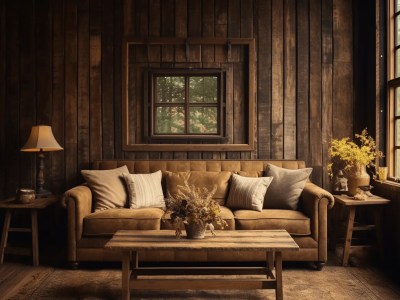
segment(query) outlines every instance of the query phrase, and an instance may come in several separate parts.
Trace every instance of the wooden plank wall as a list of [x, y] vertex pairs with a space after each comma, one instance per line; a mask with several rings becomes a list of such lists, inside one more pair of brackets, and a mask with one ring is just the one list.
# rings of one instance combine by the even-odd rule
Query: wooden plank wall
[[[35, 180], [34, 155], [18, 152], [28, 136], [32, 124], [43, 123], [51, 125], [56, 138], [65, 149], [61, 152], [47, 154], [46, 175], [48, 186], [55, 192], [61, 192], [81, 181], [79, 170], [90, 167], [92, 160], [113, 158], [240, 159], [254, 158], [269, 159], [301, 159], [314, 168], [313, 181], [326, 187], [329, 183], [324, 168], [327, 162], [327, 144], [332, 137], [352, 136], [353, 132], [353, 47], [352, 0], [344, 0], [111, 0], [4, 0], [0, 5], [0, 196], [13, 194], [17, 187], [32, 185]], [[257, 44], [257, 108], [256, 148], [255, 152], [193, 152], [134, 153], [121, 151], [121, 88], [122, 38], [129, 35], [144, 37], [184, 37], [188, 36], [217, 37], [254, 37]], [[184, 50], [165, 46], [150, 52], [152, 66], [170, 67], [173, 60], [182, 61], [182, 66], [195, 65], [200, 54], [206, 60], [223, 65], [227, 60], [223, 49], [192, 50], [193, 60], [183, 62]], [[227, 113], [236, 118], [242, 114], [233, 104], [240, 103], [241, 92], [233, 90], [229, 96], [230, 106]], [[238, 124], [227, 128], [233, 139], [243, 139]], [[235, 79], [243, 77], [240, 67], [233, 66], [233, 78], [227, 78], [231, 85]], [[241, 55], [232, 51], [232, 57]]]

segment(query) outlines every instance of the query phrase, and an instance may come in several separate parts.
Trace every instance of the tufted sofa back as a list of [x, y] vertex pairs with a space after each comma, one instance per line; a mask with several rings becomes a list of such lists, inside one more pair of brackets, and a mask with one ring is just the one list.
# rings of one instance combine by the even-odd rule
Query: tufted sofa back
[[289, 160], [101, 160], [94, 162], [92, 168], [96, 170], [100, 170], [111, 169], [126, 165], [131, 173], [151, 173], [159, 170], [164, 171], [177, 172], [200, 171], [211, 171], [215, 172], [226, 171], [230, 171], [234, 173], [244, 172], [261, 174], [266, 168], [268, 163], [284, 168], [291, 169], [296, 169], [305, 168], [305, 161]]

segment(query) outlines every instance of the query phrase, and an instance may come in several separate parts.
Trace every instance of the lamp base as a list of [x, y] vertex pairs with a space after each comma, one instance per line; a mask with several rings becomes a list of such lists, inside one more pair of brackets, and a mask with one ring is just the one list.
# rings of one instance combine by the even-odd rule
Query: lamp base
[[36, 190], [36, 198], [43, 198], [51, 195], [53, 194], [49, 191], [44, 189], [40, 189]]

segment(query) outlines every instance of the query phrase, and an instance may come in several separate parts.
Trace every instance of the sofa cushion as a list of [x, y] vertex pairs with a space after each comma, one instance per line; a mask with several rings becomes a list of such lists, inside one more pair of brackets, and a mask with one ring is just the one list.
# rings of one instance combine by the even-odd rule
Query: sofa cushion
[[83, 221], [83, 234], [86, 236], [102, 236], [106, 235], [108, 236], [113, 234], [119, 230], [159, 230], [160, 228], [161, 218], [164, 212], [161, 208], [149, 208], [129, 209], [123, 208], [121, 209], [115, 208], [106, 210], [95, 212], [85, 217]]
[[226, 204], [227, 207], [234, 209], [248, 209], [252, 210], [261, 211], [263, 207], [264, 198], [268, 187], [273, 179], [273, 177], [257, 177], [259, 178], [246, 177], [235, 174], [233, 174], [228, 198]]
[[261, 230], [284, 229], [294, 236], [305, 236], [311, 234], [310, 225], [310, 219], [306, 215], [299, 211], [287, 210], [265, 209], [260, 212], [249, 210], [240, 210], [234, 211], [234, 214], [236, 222], [236, 230]]
[[205, 187], [211, 192], [216, 184], [217, 189], [212, 198], [217, 201], [220, 205], [224, 205], [225, 200], [228, 192], [228, 184], [232, 173], [228, 171], [214, 172], [193, 171], [189, 172], [165, 172], [167, 188], [167, 192], [171, 194], [174, 198], [177, 194], [179, 189], [179, 185], [183, 186], [186, 179], [189, 185], [194, 185], [197, 187]]
[[88, 184], [94, 195], [94, 210], [96, 211], [119, 207], [124, 207], [127, 202], [127, 195], [122, 174], [125, 173], [129, 173], [128, 169], [125, 165], [116, 169], [106, 170], [82, 170], [81, 172], [84, 178]]
[[[235, 230], [235, 222], [233, 213], [229, 208], [224, 206], [220, 206], [221, 210], [221, 218], [227, 222], [227, 227], [224, 228], [224, 230]], [[168, 219], [161, 222], [161, 229], [175, 230], [171, 223], [167, 221], [169, 219], [167, 215], [166, 219]], [[222, 229], [218, 226], [220, 225], [214, 225], [215, 227], [215, 229]]]
[[129, 198], [129, 208], [155, 207], [164, 208], [165, 206], [163, 191], [161, 185], [162, 173], [159, 169], [159, 171], [149, 174], [134, 174], [124, 173], [123, 175], [128, 190]]
[[264, 202], [264, 208], [269, 209], [289, 209], [296, 210], [298, 205], [299, 198], [312, 171], [312, 168], [308, 168], [293, 170], [278, 167], [268, 163], [268, 167], [265, 173], [265, 176], [272, 176], [274, 179], [267, 190]]

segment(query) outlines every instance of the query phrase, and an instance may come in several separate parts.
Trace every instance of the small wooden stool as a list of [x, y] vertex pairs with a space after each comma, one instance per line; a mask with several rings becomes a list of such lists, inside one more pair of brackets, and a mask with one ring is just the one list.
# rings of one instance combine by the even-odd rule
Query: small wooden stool
[[[334, 213], [334, 223], [332, 238], [332, 250], [335, 250], [336, 246], [337, 232], [337, 226], [339, 226], [339, 220], [336, 205], [341, 205], [348, 208], [348, 216], [346, 226], [346, 232], [344, 244], [344, 248], [342, 262], [342, 266], [347, 266], [350, 254], [351, 247], [355, 247], [351, 245], [353, 231], [355, 230], [359, 231], [366, 230], [375, 230], [377, 244], [380, 256], [383, 254], [383, 243], [381, 223], [382, 205], [389, 204], [390, 200], [377, 196], [369, 197], [365, 200], [355, 200], [346, 195], [334, 195], [335, 202]], [[355, 215], [356, 213], [356, 208], [361, 206], [373, 206], [374, 225], [370, 225], [354, 226]]]
[[[7, 252], [14, 254], [23, 255], [32, 255], [33, 259], [33, 265], [38, 267], [39, 263], [38, 230], [38, 224], [37, 213], [39, 209], [43, 209], [54, 203], [59, 201], [60, 197], [55, 195], [51, 195], [44, 198], [36, 198], [32, 203], [24, 204], [15, 202], [15, 197], [9, 198], [3, 201], [0, 201], [0, 208], [6, 209], [3, 230], [1, 239], [0, 250], [0, 264], [3, 264], [4, 259], [4, 255], [7, 248]], [[19, 233], [32, 232], [32, 252], [29, 249], [12, 247], [7, 247], [7, 241], [9, 232], [21, 232]], [[18, 210], [30, 210], [31, 218], [31, 228], [16, 228], [10, 227], [11, 220], [13, 211]]]

